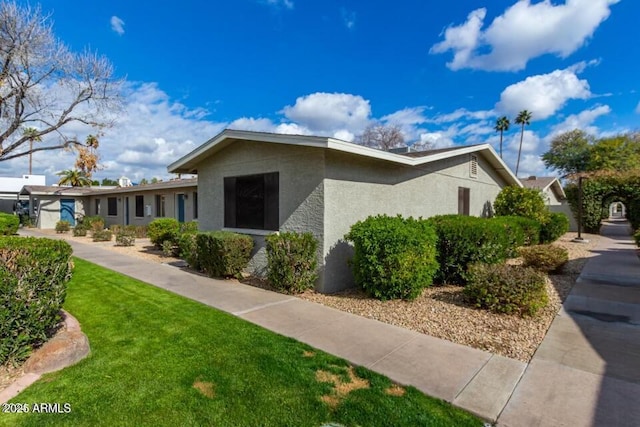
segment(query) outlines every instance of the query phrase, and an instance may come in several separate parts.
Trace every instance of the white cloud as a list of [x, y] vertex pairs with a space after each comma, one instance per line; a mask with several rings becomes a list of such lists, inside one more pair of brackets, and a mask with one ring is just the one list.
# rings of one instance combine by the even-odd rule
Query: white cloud
[[450, 26], [444, 31], [444, 40], [432, 46], [430, 52], [436, 54], [452, 50], [454, 55], [453, 60], [446, 64], [451, 70], [466, 68], [501, 71], [516, 71], [524, 69], [530, 59], [546, 54], [554, 54], [562, 58], [566, 58], [585, 44], [593, 35], [598, 26], [610, 16], [612, 6], [620, 0], [567, 0], [562, 4], [555, 4], [548, 0], [540, 1], [532, 4], [530, 0], [520, 0], [510, 7], [501, 15], [496, 17], [488, 28], [482, 30], [487, 11], [484, 7], [472, 11], [462, 25]]
[[383, 116], [380, 120], [390, 124], [405, 125], [413, 125], [425, 123], [427, 119], [424, 114], [426, 107], [421, 106], [419, 107], [406, 108], [397, 111], [388, 115]]
[[283, 7], [290, 10], [294, 8], [294, 2], [291, 0], [266, 0], [266, 4], [277, 7]]
[[532, 114], [532, 120], [540, 120], [548, 118], [559, 110], [571, 99], [588, 99], [591, 95], [588, 82], [578, 78], [574, 70], [568, 68], [563, 70], [556, 70], [550, 73], [528, 77], [524, 80], [509, 86], [501, 93], [500, 100], [496, 105], [496, 109], [502, 113], [514, 115], [523, 110], [529, 110]]
[[343, 23], [347, 29], [352, 30], [354, 29], [356, 22], [356, 13], [352, 11], [349, 11], [344, 8], [340, 8], [340, 12]]
[[437, 115], [435, 118], [427, 120], [429, 122], [441, 124], [442, 123], [448, 123], [457, 121], [463, 119], [467, 119], [482, 120], [497, 116], [496, 112], [492, 110], [488, 110], [470, 111], [464, 108], [460, 108], [451, 113]]
[[611, 112], [611, 108], [607, 105], [602, 105], [589, 109], [585, 110], [577, 114], [570, 115], [563, 121], [553, 127], [549, 136], [552, 137], [560, 133], [576, 129], [580, 129], [590, 134], [597, 134], [599, 129], [591, 124], [601, 116], [609, 114]]
[[125, 24], [125, 22], [120, 18], [114, 15], [110, 18], [111, 29], [115, 32], [120, 35], [123, 35], [125, 32], [124, 28]]
[[438, 131], [436, 132], [424, 132], [419, 135], [419, 143], [425, 144], [429, 144], [433, 149], [440, 148], [444, 148], [449, 147], [454, 145], [454, 142], [451, 136], [448, 132], [442, 132]]
[[355, 137], [356, 136], [352, 133], [346, 130], [339, 130], [335, 132], [334, 131], [333, 137], [344, 141], [350, 142], [354, 141]]
[[314, 133], [325, 135], [331, 135], [337, 129], [343, 129], [355, 133], [360, 133], [370, 121], [371, 109], [369, 101], [360, 96], [342, 93], [328, 93], [318, 92], [306, 96], [298, 97], [294, 105], [285, 107], [281, 112], [287, 118], [299, 124]]

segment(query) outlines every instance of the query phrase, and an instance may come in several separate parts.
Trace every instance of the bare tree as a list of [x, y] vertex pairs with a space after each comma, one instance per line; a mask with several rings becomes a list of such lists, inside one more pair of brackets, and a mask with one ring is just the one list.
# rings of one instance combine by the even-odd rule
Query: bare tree
[[[0, 162], [29, 155], [35, 152], [85, 146], [87, 142], [68, 132], [68, 125], [76, 123], [99, 131], [112, 124], [113, 113], [121, 107], [119, 92], [121, 81], [114, 78], [112, 66], [107, 59], [88, 51], [79, 54], [73, 53], [53, 34], [50, 16], [43, 14], [40, 8], [22, 7], [13, 2], [3, 1], [0, 5]], [[34, 147], [33, 141], [45, 141]], [[22, 129], [34, 129], [27, 132]]]
[[356, 138], [356, 143], [369, 147], [381, 149], [386, 151], [392, 148], [399, 147], [404, 145], [404, 139], [400, 127], [396, 125], [391, 125], [373, 124], [366, 127], [362, 134]]

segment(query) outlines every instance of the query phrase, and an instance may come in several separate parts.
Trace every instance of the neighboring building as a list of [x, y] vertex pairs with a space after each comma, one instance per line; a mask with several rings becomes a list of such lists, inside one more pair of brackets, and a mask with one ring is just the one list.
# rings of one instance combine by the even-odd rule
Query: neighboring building
[[0, 212], [13, 213], [15, 209], [16, 203], [19, 199], [19, 194], [22, 188], [26, 185], [46, 185], [46, 177], [43, 175], [24, 175], [20, 178], [10, 177], [0, 177]]
[[256, 251], [249, 267], [259, 274], [266, 265], [264, 250], [264, 236], [279, 231], [312, 232], [319, 242], [320, 275], [316, 287], [320, 292], [334, 292], [350, 286], [353, 279], [346, 261], [352, 254], [352, 247], [344, 241], [344, 236], [353, 224], [371, 215], [380, 214], [427, 217], [439, 214], [460, 214], [486, 216], [491, 214], [493, 201], [503, 187], [509, 185], [521, 186], [520, 182], [488, 144], [400, 154], [386, 152], [327, 137], [285, 135], [244, 131], [226, 130], [167, 167], [169, 172], [197, 174], [201, 211], [199, 222], [201, 230], [225, 229], [251, 235], [256, 242]]
[[532, 188], [541, 191], [541, 192], [546, 204], [551, 212], [564, 213], [569, 219], [569, 231], [577, 231], [577, 221], [568, 202], [566, 195], [559, 180], [555, 177], [541, 177], [531, 176], [521, 180], [523, 186], [527, 188]]
[[86, 215], [101, 215], [105, 220], [105, 225], [146, 225], [156, 218], [163, 217], [173, 217], [182, 222], [197, 219], [197, 179], [183, 179], [145, 185], [124, 187], [69, 187], [47, 186], [25, 186], [20, 193], [30, 200], [30, 214], [34, 220], [35, 227], [46, 229], [55, 227], [56, 222], [64, 219], [74, 225], [76, 220]]

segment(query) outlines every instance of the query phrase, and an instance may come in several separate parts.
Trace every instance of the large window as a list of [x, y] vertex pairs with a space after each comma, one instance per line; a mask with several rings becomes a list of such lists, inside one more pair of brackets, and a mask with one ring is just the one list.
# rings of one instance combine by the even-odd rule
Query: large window
[[165, 196], [163, 195], [156, 195], [155, 197], [156, 217], [165, 217]]
[[108, 210], [107, 215], [110, 216], [117, 216], [117, 198], [115, 197], [109, 197], [107, 200], [108, 207], [107, 205]]
[[470, 189], [463, 187], [458, 187], [458, 215], [470, 215]]
[[144, 197], [141, 195], [136, 195], [135, 198], [135, 216], [138, 217], [144, 217]]
[[224, 178], [224, 226], [230, 228], [240, 228], [264, 230], [279, 230], [279, 172], [265, 174]]

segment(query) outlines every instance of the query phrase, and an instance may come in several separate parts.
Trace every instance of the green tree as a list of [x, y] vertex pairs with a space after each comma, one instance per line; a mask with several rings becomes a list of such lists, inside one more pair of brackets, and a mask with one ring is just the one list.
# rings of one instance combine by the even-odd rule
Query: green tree
[[57, 175], [61, 177], [59, 181], [58, 180], [58, 185], [65, 186], [80, 187], [84, 187], [91, 186], [92, 181], [86, 174], [79, 170], [75, 169], [69, 169], [58, 172]]
[[509, 130], [510, 126], [510, 122], [508, 118], [504, 116], [498, 119], [494, 128], [496, 131], [500, 133], [500, 158], [502, 158], [503, 152], [503, 133]]
[[101, 182], [101, 185], [104, 186], [118, 186], [118, 181], [107, 178], [103, 178]]
[[[113, 67], [107, 59], [87, 50], [82, 53], [74, 53], [54, 35], [51, 15], [42, 12], [40, 8], [20, 5], [13, 1], [0, 1], [0, 162], [24, 156], [29, 156], [36, 152], [84, 146], [86, 142], [78, 139], [75, 134], [78, 125], [100, 130], [111, 124], [113, 113], [121, 107], [120, 87], [122, 82], [113, 77]], [[22, 132], [24, 128], [34, 127], [38, 132]], [[44, 142], [36, 147], [32, 144], [40, 137]]]
[[524, 131], [524, 126], [529, 125], [532, 117], [532, 113], [527, 110], [522, 110], [515, 119], [515, 123], [521, 125], [521, 134], [519, 148], [517, 161], [515, 174], [518, 175], [520, 161], [522, 148], [523, 139]]
[[620, 171], [627, 171], [640, 168], [640, 136], [637, 134], [622, 134], [597, 140], [591, 149], [588, 170], [591, 171], [601, 170]]
[[583, 131], [578, 129], [574, 129], [560, 134], [554, 137], [551, 142], [549, 151], [542, 155], [542, 159], [546, 167], [558, 170], [565, 177], [577, 173], [586, 171], [589, 167], [593, 137]]
[[142, 178], [139, 183], [139, 185], [147, 185], [149, 183], [147, 179], [146, 178]]

